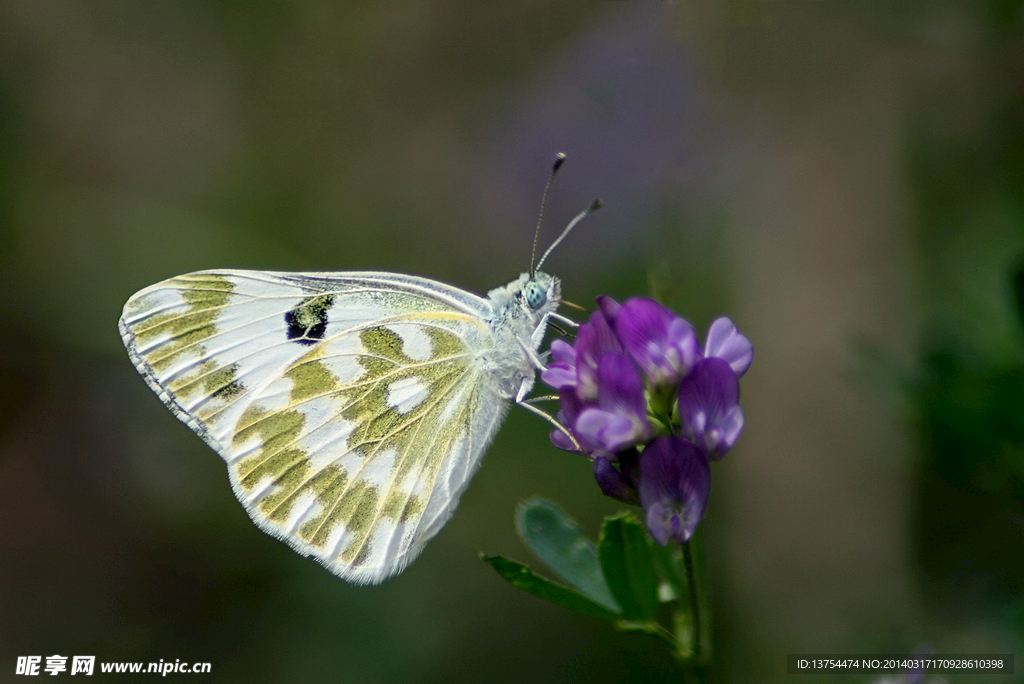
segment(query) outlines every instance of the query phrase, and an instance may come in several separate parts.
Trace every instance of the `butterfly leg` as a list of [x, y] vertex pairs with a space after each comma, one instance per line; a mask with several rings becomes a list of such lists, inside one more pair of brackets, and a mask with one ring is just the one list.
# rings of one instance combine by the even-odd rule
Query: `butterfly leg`
[[543, 340], [549, 320], [551, 320], [568, 325], [571, 329], [575, 329], [579, 327], [577, 323], [566, 317], [553, 312], [544, 313], [544, 315], [531, 336], [531, 342], [534, 349], [539, 348]]
[[546, 366], [536, 351], [528, 345], [520, 338], [517, 335], [516, 340], [528, 358], [535, 369], [542, 372], [546, 370]]
[[548, 314], [550, 318], [569, 327], [570, 328], [575, 329], [579, 327], [578, 323], [567, 317], [561, 315], [553, 312]]
[[[558, 420], [542, 410], [534, 406], [528, 401], [518, 401], [519, 405], [542, 418], [550, 423], [557, 429], [564, 433], [570, 440], [576, 449], [582, 452], [583, 449], [569, 429], [562, 425]], [[544, 399], [542, 397], [537, 399]]]

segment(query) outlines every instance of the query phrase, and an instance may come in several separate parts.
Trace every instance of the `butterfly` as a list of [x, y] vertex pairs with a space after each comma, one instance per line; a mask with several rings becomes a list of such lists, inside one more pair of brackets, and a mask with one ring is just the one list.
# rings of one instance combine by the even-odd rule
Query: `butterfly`
[[[484, 297], [427, 278], [384, 272], [293, 273], [235, 270], [208, 270], [175, 277], [138, 291], [126, 304], [118, 326], [132, 362], [161, 400], [226, 461], [232, 489], [256, 525], [302, 554], [313, 557], [343, 579], [359, 584], [377, 584], [402, 571], [449, 519], [513, 401], [554, 420], [525, 401], [542, 361], [538, 353], [549, 321], [573, 322], [556, 312], [561, 300], [560, 280], [538, 269], [550, 252], [585, 215], [600, 206], [599, 200], [575, 217], [534, 268]], [[544, 193], [545, 198], [564, 155], [558, 156]]]

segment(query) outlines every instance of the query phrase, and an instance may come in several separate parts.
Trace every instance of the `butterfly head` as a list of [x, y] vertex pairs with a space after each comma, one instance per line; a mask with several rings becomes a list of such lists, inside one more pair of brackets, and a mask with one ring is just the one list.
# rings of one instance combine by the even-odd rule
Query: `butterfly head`
[[538, 317], [556, 310], [561, 302], [561, 285], [558, 279], [542, 271], [536, 271], [532, 276], [527, 273], [521, 274], [518, 296], [521, 306], [529, 313]]
[[540, 309], [549, 300], [548, 292], [535, 280], [530, 279], [525, 285], [523, 291], [523, 295], [526, 302], [529, 307], [534, 310]]

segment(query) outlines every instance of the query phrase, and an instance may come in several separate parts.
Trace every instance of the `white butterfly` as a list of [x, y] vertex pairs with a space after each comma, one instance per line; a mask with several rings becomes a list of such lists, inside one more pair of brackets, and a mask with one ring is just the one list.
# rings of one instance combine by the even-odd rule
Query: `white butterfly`
[[[231, 270], [198, 272], [167, 280], [137, 292], [125, 305], [119, 328], [132, 361], [164, 403], [226, 460], [232, 489], [257, 525], [304, 555], [313, 556], [342, 578], [357, 583], [379, 583], [404, 569], [448, 520], [513, 400], [523, 402], [542, 363], [537, 354], [550, 318], [569, 321], [555, 312], [562, 298], [559, 279], [531, 267], [531, 271], [481, 297], [423, 277], [374, 272], [294, 273]], [[537, 265], [583, 216], [600, 205], [596, 203], [573, 220]]]

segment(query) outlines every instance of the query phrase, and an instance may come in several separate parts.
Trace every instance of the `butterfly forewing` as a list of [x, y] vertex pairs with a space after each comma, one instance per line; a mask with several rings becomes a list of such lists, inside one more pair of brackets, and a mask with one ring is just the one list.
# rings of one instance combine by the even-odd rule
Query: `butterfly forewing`
[[197, 273], [172, 279], [140, 291], [126, 305], [120, 328], [134, 363], [165, 402], [227, 460], [232, 486], [253, 519], [265, 530], [324, 562], [334, 573], [357, 582], [379, 582], [404, 568], [448, 519], [504, 414], [507, 399], [479, 361], [494, 347], [487, 300], [435, 282], [408, 276], [375, 273], [303, 274], [227, 271]]

